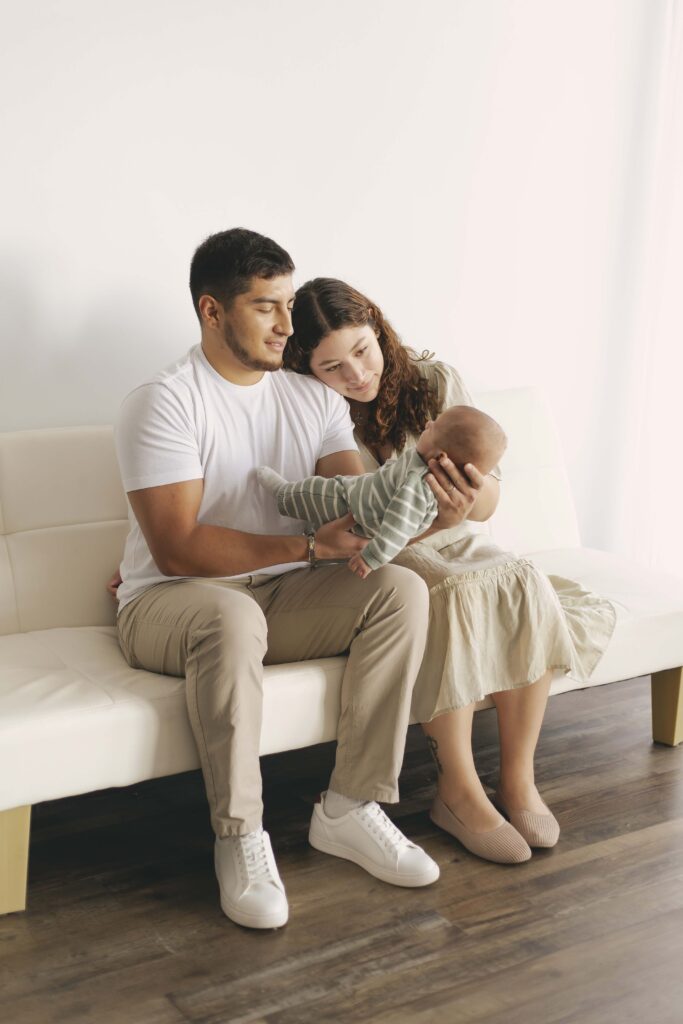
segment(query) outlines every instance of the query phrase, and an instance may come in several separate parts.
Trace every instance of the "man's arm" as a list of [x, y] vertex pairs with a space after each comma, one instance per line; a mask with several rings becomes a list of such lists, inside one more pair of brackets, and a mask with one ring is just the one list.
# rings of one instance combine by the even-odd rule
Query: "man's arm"
[[307, 560], [307, 542], [305, 537], [259, 535], [196, 522], [203, 493], [203, 480], [198, 479], [132, 491], [127, 496], [157, 566], [164, 575], [209, 577], [230, 576], [253, 571], [268, 565]]
[[[196, 522], [203, 493], [203, 480], [198, 479], [127, 492], [128, 500], [155, 562], [161, 572], [168, 576], [207, 577], [232, 576], [256, 571], [266, 566], [308, 560], [308, 542], [305, 536], [260, 535]], [[345, 559], [362, 550], [367, 541], [348, 532], [353, 518], [349, 516], [324, 525], [316, 533], [316, 556], [321, 559]]]

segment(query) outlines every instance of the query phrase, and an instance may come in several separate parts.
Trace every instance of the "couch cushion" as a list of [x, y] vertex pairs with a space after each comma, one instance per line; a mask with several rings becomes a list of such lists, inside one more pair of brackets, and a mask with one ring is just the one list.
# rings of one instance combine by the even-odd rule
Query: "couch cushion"
[[113, 625], [116, 617], [116, 604], [106, 590], [106, 582], [118, 567], [128, 528], [127, 521], [114, 521], [45, 528], [11, 534], [4, 538], [13, 572], [16, 617], [22, 631], [44, 630], [54, 627]]
[[590, 679], [595, 684], [636, 677], [683, 665], [683, 580], [629, 562], [619, 556], [593, 549], [579, 548], [533, 552], [528, 555], [544, 572], [570, 578], [612, 601], [618, 615], [613, 639]]
[[0, 535], [0, 635], [19, 631], [19, 621], [16, 606], [14, 579], [6, 538]]
[[[87, 627], [38, 631], [0, 637], [0, 809], [131, 783], [195, 768], [199, 762], [185, 706], [184, 680], [131, 669], [121, 654], [114, 627]], [[261, 754], [291, 749], [335, 738], [339, 707], [339, 690], [344, 661], [343, 657], [297, 664], [267, 667], [264, 672], [265, 699]]]
[[114, 622], [115, 607], [104, 586], [119, 564], [128, 527], [127, 508], [116, 461], [112, 427], [81, 427], [0, 434], [0, 532], [6, 535], [0, 538], [0, 634], [64, 626], [110, 625]]
[[3, 514], [3, 532], [10, 533], [60, 526], [127, 518], [126, 500], [120, 480], [113, 440], [113, 428], [109, 426], [61, 428], [0, 434], [0, 503]]
[[[183, 680], [131, 669], [120, 652], [114, 627], [86, 627], [37, 631], [0, 638], [0, 809], [139, 781], [198, 767], [198, 759], [186, 712]], [[614, 556], [586, 549], [567, 549], [532, 554], [534, 561], [547, 573], [569, 577], [610, 598], [618, 611], [614, 639], [595, 672], [590, 685], [616, 681], [683, 664], [683, 581], [633, 566]], [[263, 677], [265, 694], [261, 754], [291, 749], [335, 738], [344, 658], [334, 658], [265, 668]], [[584, 685], [569, 677], [557, 677], [550, 692], [557, 693]], [[479, 706], [491, 706], [490, 698]]]

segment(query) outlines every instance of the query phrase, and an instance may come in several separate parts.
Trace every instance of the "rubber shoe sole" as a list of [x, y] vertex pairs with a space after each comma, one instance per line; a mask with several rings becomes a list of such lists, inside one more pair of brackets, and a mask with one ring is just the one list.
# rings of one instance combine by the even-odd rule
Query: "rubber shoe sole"
[[220, 905], [225, 916], [235, 923], [253, 929], [276, 929], [284, 926], [288, 921], [288, 908], [266, 914], [262, 913], [256, 914], [251, 914], [231, 905], [221, 897]]

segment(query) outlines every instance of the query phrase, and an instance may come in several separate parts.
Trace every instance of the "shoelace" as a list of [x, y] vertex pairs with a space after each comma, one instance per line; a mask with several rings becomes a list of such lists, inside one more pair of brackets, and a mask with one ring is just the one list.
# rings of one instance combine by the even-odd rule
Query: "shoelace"
[[380, 839], [387, 848], [397, 850], [401, 847], [411, 845], [409, 841], [387, 816], [377, 803], [373, 801], [363, 806], [362, 811], [375, 835]]
[[276, 881], [272, 873], [268, 859], [268, 851], [264, 831], [260, 830], [257, 832], [240, 838], [240, 846], [247, 877], [249, 882], [266, 881]]

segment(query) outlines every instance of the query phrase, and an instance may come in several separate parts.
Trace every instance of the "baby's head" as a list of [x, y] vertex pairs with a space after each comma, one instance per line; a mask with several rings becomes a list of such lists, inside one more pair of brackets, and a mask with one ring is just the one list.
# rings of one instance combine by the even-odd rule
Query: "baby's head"
[[443, 451], [460, 470], [466, 463], [471, 463], [484, 475], [488, 474], [496, 465], [507, 447], [507, 437], [498, 423], [484, 412], [470, 406], [456, 405], [445, 410], [433, 421], [428, 422], [417, 443], [417, 451], [424, 459], [437, 458]]

